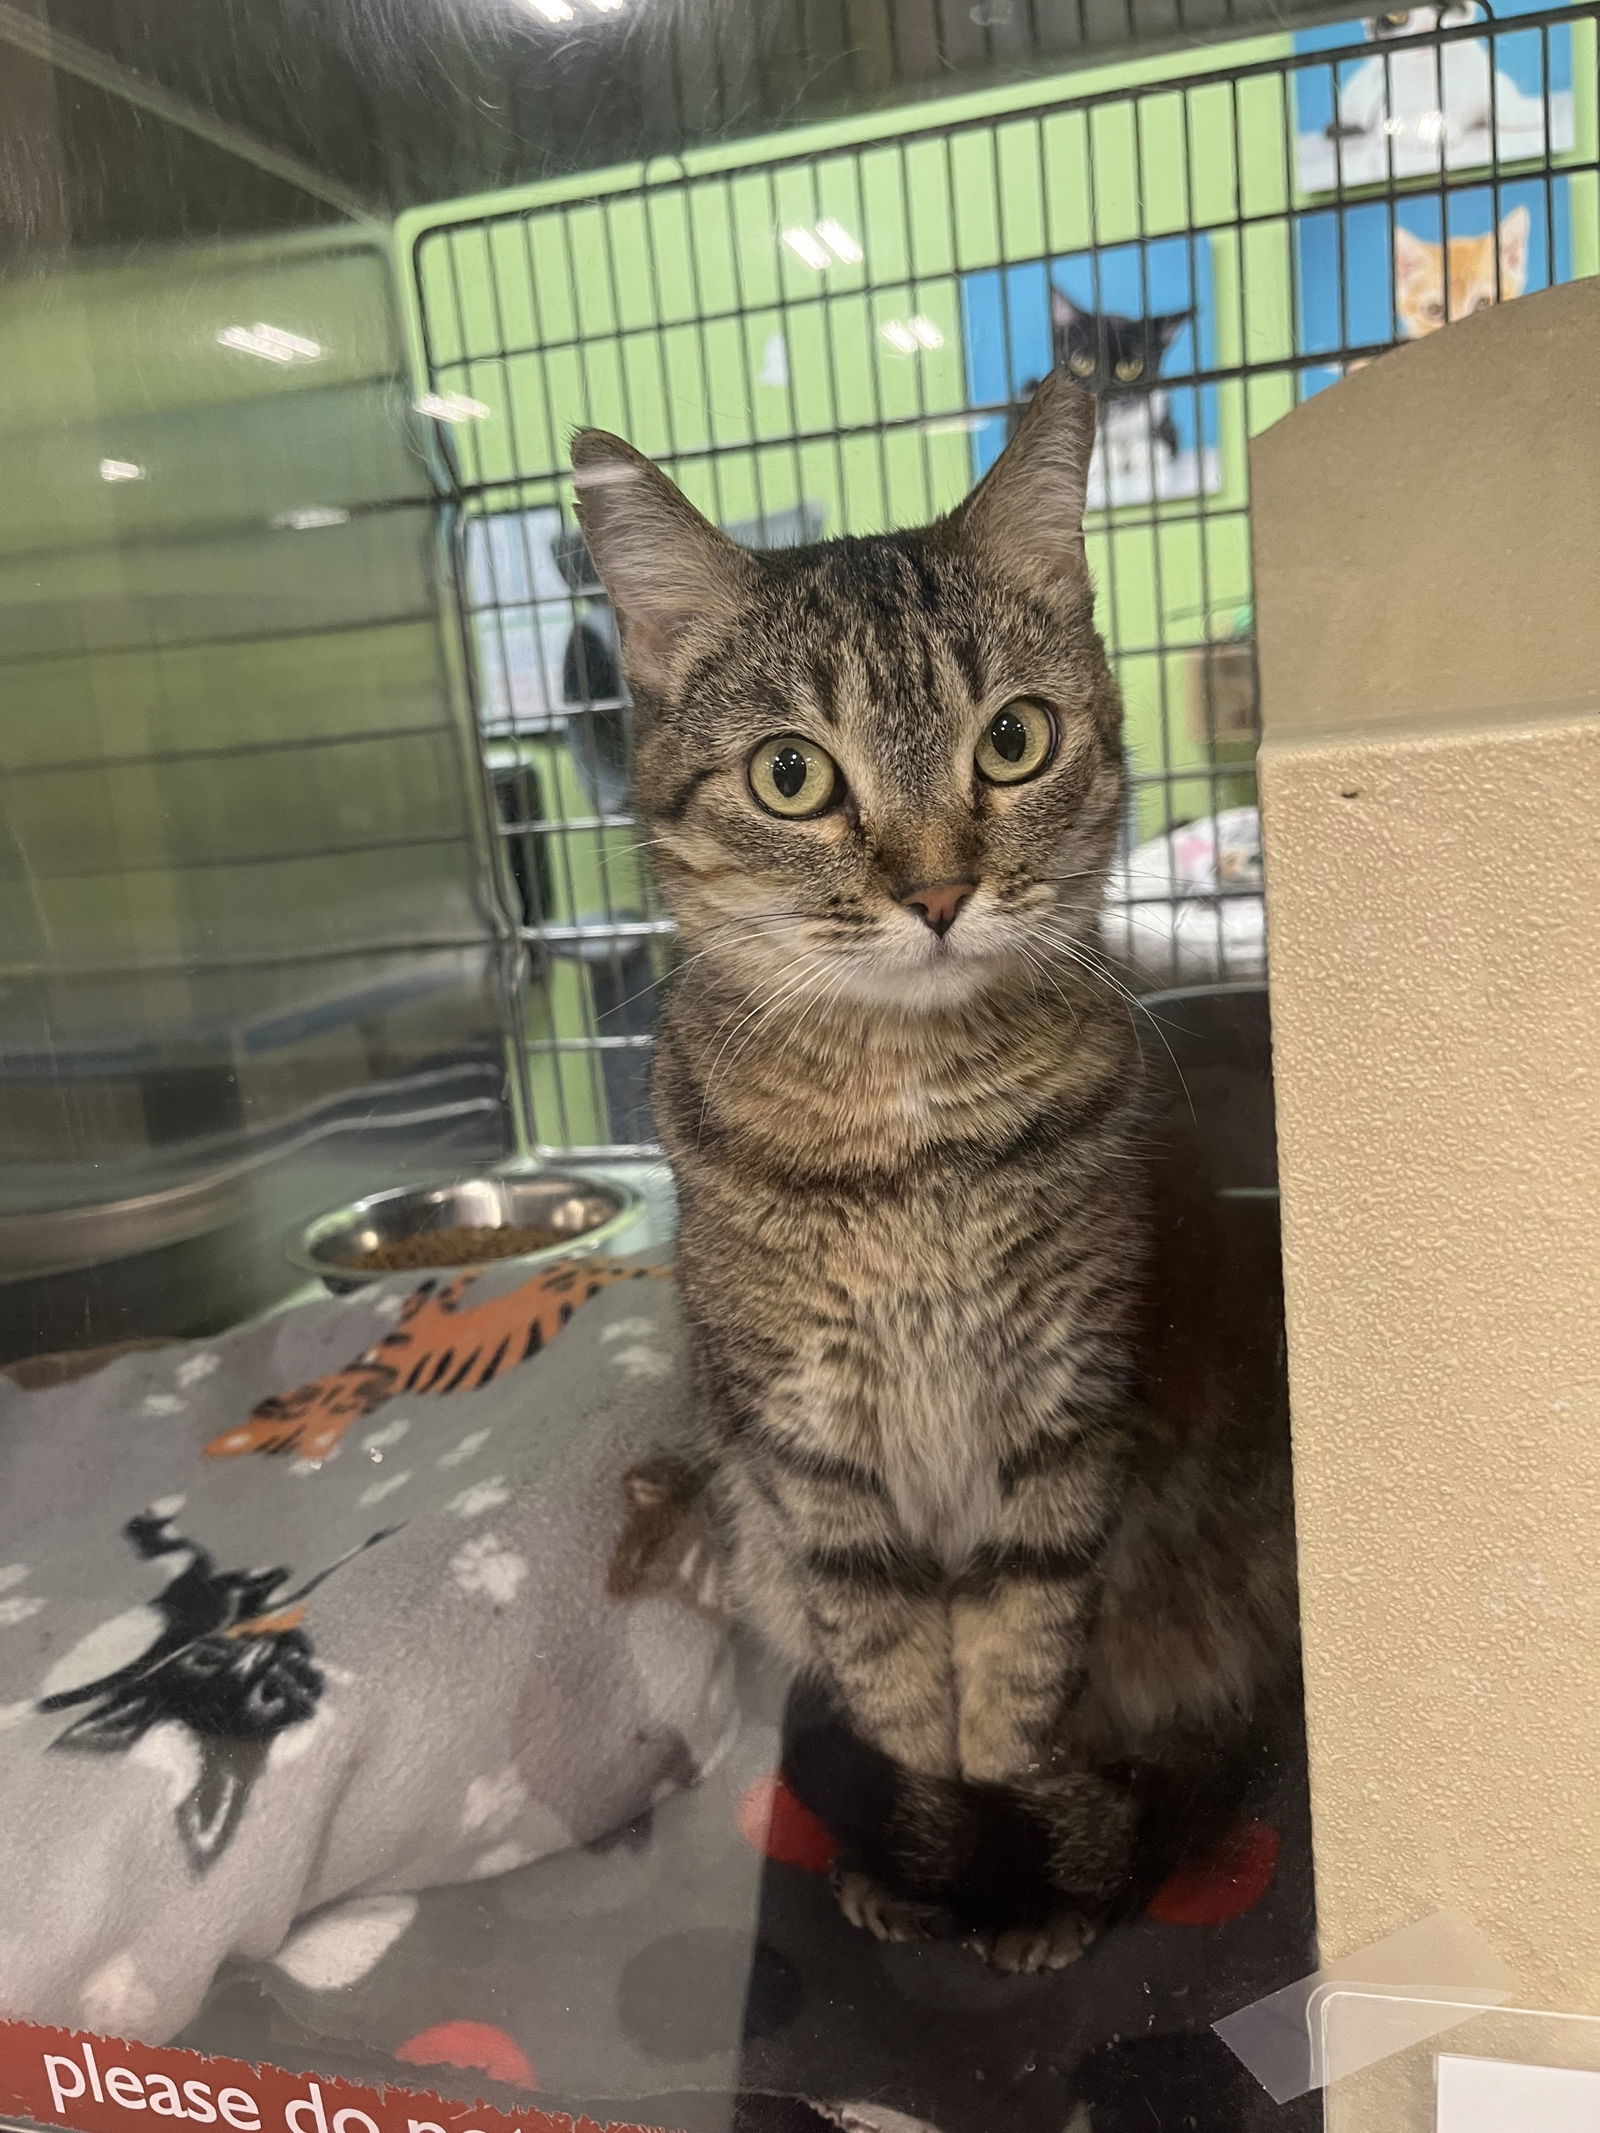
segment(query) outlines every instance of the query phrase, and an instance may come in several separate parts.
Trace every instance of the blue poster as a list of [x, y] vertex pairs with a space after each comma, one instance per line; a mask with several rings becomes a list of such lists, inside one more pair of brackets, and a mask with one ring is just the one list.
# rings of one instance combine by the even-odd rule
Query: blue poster
[[[1410, 196], [1308, 214], [1298, 220], [1296, 270], [1301, 353], [1314, 354], [1422, 338], [1486, 306], [1572, 278], [1570, 211], [1566, 180], [1504, 182], [1497, 190], [1486, 185]], [[1338, 379], [1343, 369], [1332, 363], [1307, 372], [1302, 389], [1309, 394]]]
[[1546, 159], [1573, 149], [1572, 29], [1501, 28], [1507, 19], [1536, 11], [1540, 0], [1495, 0], [1493, 34], [1397, 47], [1394, 41], [1485, 21], [1487, 11], [1475, 0], [1435, 4], [1296, 33], [1295, 52], [1309, 55], [1365, 41], [1366, 50], [1356, 57], [1296, 69], [1296, 170], [1301, 191], [1312, 193], [1368, 187]]
[[1005, 410], [975, 423], [972, 441], [974, 479], [995, 460], [1033, 386], [1056, 366], [1100, 398], [1101, 420], [1089, 485], [1089, 509], [1209, 494], [1219, 486], [1216, 390], [1196, 378], [1217, 364], [1210, 252], [1206, 240], [1175, 237], [974, 272], [962, 278], [962, 317], [969, 390], [973, 406]]

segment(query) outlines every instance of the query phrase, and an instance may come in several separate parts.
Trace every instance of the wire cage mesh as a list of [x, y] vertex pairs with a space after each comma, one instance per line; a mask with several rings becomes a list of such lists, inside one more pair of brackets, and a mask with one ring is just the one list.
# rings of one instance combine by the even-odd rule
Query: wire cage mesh
[[574, 426], [615, 428], [663, 464], [709, 518], [757, 546], [920, 522], [956, 504], [999, 451], [1031, 384], [1058, 363], [1102, 395], [1087, 535], [1100, 615], [1127, 704], [1130, 810], [1106, 912], [1107, 941], [1144, 988], [1258, 980], [1265, 965], [1253, 758], [1258, 732], [1252, 626], [1247, 441], [1313, 392], [1484, 305], [1600, 269], [1600, 170], [1596, 142], [1596, 6], [1496, 14], [1468, 1], [1213, 50], [1204, 66], [1145, 58], [1045, 94], [998, 90], [889, 126], [846, 122], [783, 145], [438, 219], [415, 240], [415, 281], [434, 408], [458, 448], [458, 589], [520, 939], [523, 1099], [540, 1149], [593, 1156], [649, 1152], [649, 1032], [672, 941], [627, 806], [629, 718], [613, 623], [570, 515], [564, 456]]

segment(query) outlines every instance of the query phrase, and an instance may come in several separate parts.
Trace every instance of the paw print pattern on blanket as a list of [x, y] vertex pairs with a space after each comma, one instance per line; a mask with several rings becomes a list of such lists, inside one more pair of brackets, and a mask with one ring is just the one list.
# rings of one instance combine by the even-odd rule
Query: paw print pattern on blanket
[[563, 1329], [580, 1306], [617, 1281], [672, 1278], [669, 1268], [629, 1266], [599, 1259], [561, 1262], [505, 1294], [474, 1305], [470, 1300], [478, 1274], [425, 1282], [407, 1298], [395, 1324], [345, 1368], [258, 1402], [245, 1422], [218, 1435], [205, 1448], [209, 1458], [228, 1458], [260, 1453], [291, 1453], [313, 1461], [329, 1457], [350, 1427], [397, 1394], [441, 1395], [480, 1388], [539, 1353]]

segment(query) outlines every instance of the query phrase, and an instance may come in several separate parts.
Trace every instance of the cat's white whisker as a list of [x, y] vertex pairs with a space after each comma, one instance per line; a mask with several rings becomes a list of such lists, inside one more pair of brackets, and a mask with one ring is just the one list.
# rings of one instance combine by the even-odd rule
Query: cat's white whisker
[[1192, 1096], [1171, 1045], [1161, 1027], [1160, 1019], [1130, 987], [1094, 956], [1085, 943], [1062, 935], [1041, 936], [1041, 945], [1071, 962], [1124, 1001], [1131, 1021], [1136, 1012], [1143, 1015], [1159, 1038], [1181, 1087], [1192, 1118], [1198, 1118]]
[[[825, 966], [821, 966], [784, 990], [760, 1009], [755, 1016], [745, 1018], [755, 1025], [727, 1063], [729, 1073], [735, 1070], [742, 1055], [761, 1033], [761, 1026], [785, 1004], [799, 1005], [809, 993], [816, 992], [819, 987], [826, 993], [825, 981], [831, 974]], [[714, 1077], [722, 1059], [721, 1053], [707, 1078], [699, 1128], [702, 1135]], [[795, 1026], [796, 1034], [800, 1026], [798, 1022]]]
[[1072, 1017], [1075, 1030], [1082, 1030], [1081, 1018], [1065, 989], [1034, 955], [1028, 946], [1019, 943], [1019, 951], [1030, 967], [1044, 977], [1058, 997], [1067, 1008]]
[[[814, 959], [808, 957], [799, 974], [789, 974], [778, 989], [761, 1000], [741, 1019], [723, 1042], [707, 1073], [703, 1089], [700, 1123], [700, 1133], [703, 1138], [705, 1120], [717, 1071], [730, 1045], [747, 1023], [779, 1005], [813, 975]], [[715, 1034], [720, 1035], [737, 1008], [723, 1022]], [[744, 1005], [752, 995], [748, 991], [739, 1005]]]

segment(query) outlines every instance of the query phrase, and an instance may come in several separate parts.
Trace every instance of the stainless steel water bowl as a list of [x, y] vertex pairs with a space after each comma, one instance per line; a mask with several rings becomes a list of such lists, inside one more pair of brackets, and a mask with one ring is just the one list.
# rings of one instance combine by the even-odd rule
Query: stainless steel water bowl
[[639, 1220], [644, 1205], [641, 1195], [626, 1184], [554, 1170], [543, 1170], [520, 1176], [467, 1178], [429, 1187], [400, 1188], [372, 1195], [320, 1217], [291, 1240], [286, 1250], [292, 1263], [319, 1278], [337, 1294], [406, 1272], [418, 1275], [447, 1269], [377, 1269], [355, 1263], [365, 1254], [385, 1244], [431, 1231], [465, 1228], [537, 1227], [558, 1233], [559, 1243], [531, 1252], [466, 1262], [475, 1269], [503, 1265], [532, 1267], [613, 1243]]

